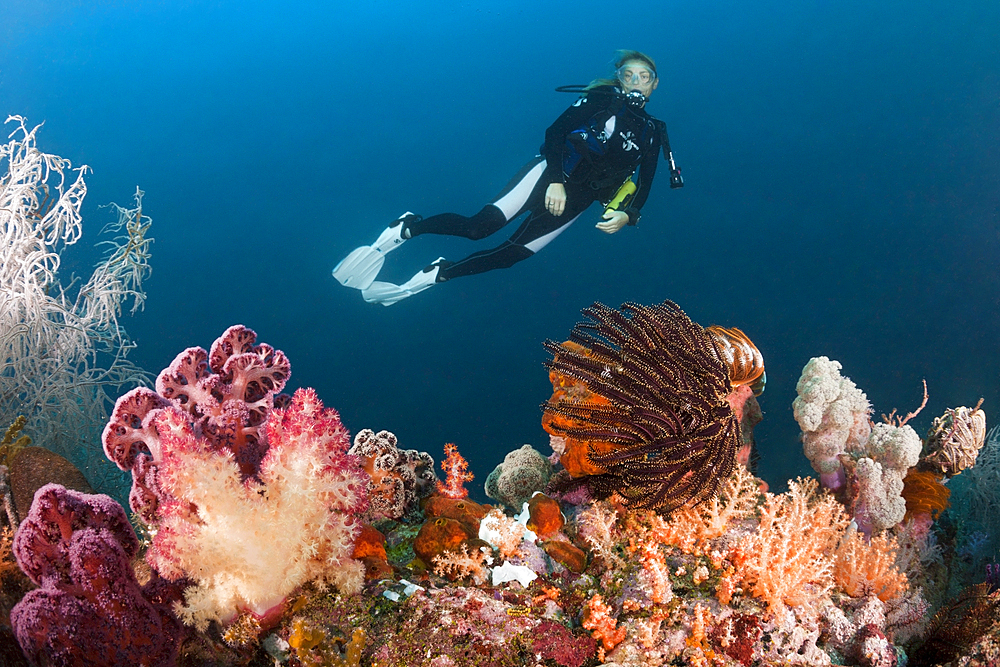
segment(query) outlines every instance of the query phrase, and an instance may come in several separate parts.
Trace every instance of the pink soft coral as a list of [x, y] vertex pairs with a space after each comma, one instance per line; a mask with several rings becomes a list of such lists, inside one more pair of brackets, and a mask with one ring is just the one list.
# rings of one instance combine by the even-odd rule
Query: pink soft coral
[[263, 343], [255, 343], [256, 333], [241, 325], [235, 325], [228, 328], [213, 344], [208, 352], [199, 347], [192, 347], [179, 354], [157, 378], [155, 392], [144, 387], [134, 389], [119, 398], [101, 437], [106, 455], [123, 470], [130, 470], [134, 479], [129, 504], [147, 523], [155, 523], [159, 504], [163, 500], [157, 470], [162, 454], [158, 435], [151, 422], [160, 409], [172, 406], [185, 413], [196, 431], [216, 450], [232, 454], [244, 478], [254, 475], [267, 449], [260, 430], [277, 401], [283, 404], [288, 396], [277, 396], [290, 376], [290, 363], [283, 353]]
[[243, 480], [234, 455], [217, 452], [206, 439], [198, 437], [182, 413], [172, 407], [161, 412], [155, 422], [165, 452], [159, 468], [161, 486], [170, 494], [170, 501], [163, 503], [155, 537], [147, 558], [153, 567], [169, 578], [187, 577], [196, 584], [185, 591], [186, 604], [180, 611], [184, 621], [203, 627], [211, 618], [226, 622], [243, 608], [265, 618], [299, 585], [314, 580], [334, 583], [343, 591], [354, 592], [362, 586], [363, 566], [350, 558], [360, 523], [355, 516], [365, 509], [365, 479], [357, 463], [345, 454], [350, 442], [335, 410], [324, 408], [312, 389], [299, 389], [287, 410], [273, 410], [264, 428], [269, 446], [256, 477]]
[[364, 567], [350, 557], [360, 524], [357, 518], [366, 508], [367, 478], [357, 458], [346, 454], [351, 441], [335, 410], [324, 408], [312, 389], [297, 390], [287, 409], [274, 408], [289, 401], [276, 395], [290, 375], [290, 366], [284, 354], [255, 341], [255, 333], [238, 325], [227, 330], [207, 353], [198, 347], [185, 350], [157, 379], [158, 394], [146, 389], [133, 390], [119, 399], [103, 436], [107, 456], [133, 474], [132, 507], [156, 532], [146, 559], [167, 579], [187, 578], [195, 584], [185, 591], [186, 604], [179, 610], [185, 622], [204, 628], [212, 618], [226, 623], [241, 610], [249, 610], [267, 622], [291, 591], [307, 581], [333, 582], [344, 592], [360, 588]]

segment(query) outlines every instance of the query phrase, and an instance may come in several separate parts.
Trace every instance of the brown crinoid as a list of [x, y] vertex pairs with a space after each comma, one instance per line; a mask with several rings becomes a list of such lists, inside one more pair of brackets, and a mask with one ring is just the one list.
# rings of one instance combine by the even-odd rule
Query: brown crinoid
[[569, 338], [583, 348], [547, 341], [544, 345], [554, 358], [546, 364], [551, 371], [581, 382], [597, 400], [577, 401], [559, 397], [558, 391], [542, 408], [565, 419], [549, 420], [550, 427], [568, 439], [602, 444], [588, 449], [587, 457], [601, 472], [587, 478], [591, 490], [601, 498], [618, 492], [629, 506], [667, 513], [688, 502], [700, 502], [712, 497], [734, 468], [741, 434], [738, 421], [726, 397], [733, 391], [728, 369], [717, 341], [670, 300], [658, 305], [646, 306], [626, 303], [618, 310], [596, 303], [582, 312], [590, 320], [576, 324]]

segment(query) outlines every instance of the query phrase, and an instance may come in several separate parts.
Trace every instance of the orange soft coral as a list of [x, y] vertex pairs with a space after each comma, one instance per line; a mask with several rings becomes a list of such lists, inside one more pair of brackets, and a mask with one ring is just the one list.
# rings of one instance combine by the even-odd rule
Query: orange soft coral
[[652, 602], [660, 604], [669, 602], [673, 597], [672, 587], [669, 576], [669, 567], [662, 552], [655, 543], [645, 542], [640, 546], [640, 560], [642, 567], [642, 572], [640, 576]]
[[611, 650], [625, 639], [627, 632], [626, 627], [617, 627], [617, 621], [612, 615], [612, 608], [605, 604], [600, 594], [596, 594], [587, 602], [583, 612], [582, 625], [585, 629], [590, 630], [593, 637], [602, 643], [600, 657], [603, 662], [603, 651]]
[[437, 483], [437, 493], [452, 499], [468, 498], [468, 493], [463, 484], [474, 479], [474, 475], [468, 471], [468, 463], [459, 453], [456, 445], [452, 443], [446, 443], [444, 447], [445, 458], [441, 463], [442, 469], [446, 475], [446, 481]]
[[848, 518], [839, 503], [828, 493], [818, 494], [815, 479], [789, 481], [789, 491], [780, 495], [766, 494], [758, 530], [740, 550], [745, 559], [740, 572], [753, 596], [767, 603], [769, 610], [776, 611], [788, 605], [807, 605], [826, 596], [833, 587], [833, 553], [848, 523]]
[[856, 598], [875, 595], [884, 602], [900, 595], [908, 590], [908, 583], [906, 575], [900, 572], [895, 563], [898, 547], [895, 538], [883, 533], [872, 537], [869, 543], [860, 531], [852, 530], [845, 535], [836, 553], [833, 574], [837, 586], [849, 595]]
[[760, 497], [759, 482], [743, 465], [738, 465], [733, 473], [724, 483], [718, 495], [699, 505], [688, 504], [672, 513], [667, 520], [657, 516], [651, 516], [651, 537], [656, 541], [675, 546], [688, 553], [695, 552], [711, 540], [724, 534], [728, 527], [753, 515]]
[[460, 549], [455, 551], [445, 551], [433, 559], [434, 572], [438, 575], [453, 581], [462, 578], [470, 578], [478, 585], [486, 582], [488, 571], [485, 563], [486, 555], [481, 549], [475, 549], [471, 552], [466, 544], [462, 544]]

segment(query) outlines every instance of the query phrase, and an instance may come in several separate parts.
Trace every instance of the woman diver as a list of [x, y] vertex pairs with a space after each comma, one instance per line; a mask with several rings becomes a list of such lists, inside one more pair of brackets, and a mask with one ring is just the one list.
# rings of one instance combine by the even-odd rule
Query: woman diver
[[[388, 306], [446, 280], [511, 266], [535, 254], [573, 223], [596, 200], [607, 208], [597, 228], [610, 234], [637, 223], [651, 187], [661, 146], [671, 168], [671, 187], [681, 187], [684, 183], [670, 153], [665, 124], [649, 115], [643, 106], [659, 83], [653, 59], [637, 51], [619, 51], [615, 63], [615, 80], [599, 79], [586, 86], [568, 86], [557, 90], [583, 93], [546, 131], [541, 154], [525, 165], [494, 201], [470, 218], [449, 212], [424, 219], [408, 212], [389, 225], [372, 245], [354, 249], [332, 272], [342, 285], [361, 289], [365, 301]], [[375, 280], [387, 254], [406, 240], [422, 234], [452, 235], [478, 240], [491, 235], [526, 212], [528, 217], [507, 241], [494, 248], [478, 252], [454, 263], [440, 258], [401, 285]]]

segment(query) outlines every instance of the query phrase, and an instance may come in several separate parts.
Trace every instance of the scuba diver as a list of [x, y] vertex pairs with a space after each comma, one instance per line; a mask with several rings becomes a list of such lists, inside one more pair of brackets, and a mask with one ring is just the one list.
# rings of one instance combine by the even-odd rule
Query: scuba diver
[[[556, 91], [582, 94], [546, 131], [541, 154], [526, 164], [495, 199], [472, 217], [449, 213], [423, 218], [408, 212], [390, 224], [371, 246], [355, 248], [332, 272], [342, 285], [360, 289], [366, 302], [388, 306], [447, 280], [511, 266], [537, 253], [573, 223], [596, 200], [604, 205], [603, 221], [595, 227], [611, 235], [627, 225], [637, 225], [653, 180], [661, 147], [670, 167], [671, 188], [683, 187], [683, 180], [670, 152], [665, 124], [646, 113], [644, 105], [659, 83], [654, 61], [640, 51], [619, 51], [615, 63], [615, 79], [598, 79], [586, 86], [563, 86]], [[527, 212], [528, 217], [507, 241], [492, 249], [481, 251], [453, 263], [440, 257], [400, 286], [375, 280], [388, 253], [409, 239], [422, 234], [452, 235], [480, 241]]]

